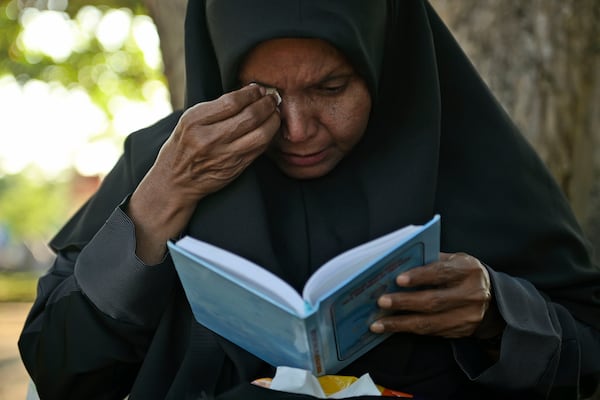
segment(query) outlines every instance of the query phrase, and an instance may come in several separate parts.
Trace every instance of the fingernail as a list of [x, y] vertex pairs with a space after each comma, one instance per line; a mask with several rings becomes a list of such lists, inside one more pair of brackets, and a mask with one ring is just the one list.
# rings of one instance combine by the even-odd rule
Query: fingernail
[[377, 322], [372, 323], [370, 326], [370, 330], [375, 333], [383, 333], [384, 331], [384, 325], [380, 322], [377, 321]]
[[266, 89], [266, 94], [270, 94], [275, 96], [276, 100], [276, 105], [278, 106], [281, 104], [282, 100], [282, 99], [276, 88], [273, 88], [271, 87]]
[[408, 276], [404, 274], [400, 274], [396, 279], [396, 284], [400, 286], [403, 286], [408, 285], [410, 280]]
[[264, 96], [267, 92], [267, 89], [261, 85], [260, 85], [255, 82], [251, 82], [248, 86], [258, 86], [259, 88], [260, 93]]
[[384, 296], [383, 296], [378, 299], [378, 305], [383, 308], [387, 308], [391, 307], [392, 303], [392, 302], [391, 298]]

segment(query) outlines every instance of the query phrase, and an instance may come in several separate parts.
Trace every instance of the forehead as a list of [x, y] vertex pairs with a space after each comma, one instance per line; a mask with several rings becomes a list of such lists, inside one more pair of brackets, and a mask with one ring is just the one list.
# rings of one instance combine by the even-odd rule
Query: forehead
[[[340, 51], [324, 40], [307, 38], [281, 38], [262, 42], [250, 51], [243, 60], [239, 72], [239, 77], [242, 81], [266, 79], [277, 80], [296, 80], [309, 81], [323, 79], [334, 73], [350, 73], [354, 71], [351, 65]], [[263, 81], [263, 83], [268, 83], [276, 86], [273, 82]]]

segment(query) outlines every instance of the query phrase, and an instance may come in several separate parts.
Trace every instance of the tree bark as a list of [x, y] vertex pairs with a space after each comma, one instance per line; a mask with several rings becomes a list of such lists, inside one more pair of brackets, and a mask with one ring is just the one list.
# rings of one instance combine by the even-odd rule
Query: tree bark
[[600, 252], [600, 154], [594, 151], [600, 140], [600, 26], [597, 22], [600, 17], [600, 3], [596, 0], [534, 0], [525, 2], [520, 0], [431, 0], [432, 4], [451, 29], [459, 42], [498, 99], [552, 172], [569, 200], [578, 219], [594, 246]]
[[180, 109], [184, 106], [185, 90], [185, 76], [184, 25], [187, 0], [143, 0], [143, 4], [145, 5], [154, 21], [159, 35], [165, 75], [167, 80], [171, 97], [171, 102], [173, 109]]

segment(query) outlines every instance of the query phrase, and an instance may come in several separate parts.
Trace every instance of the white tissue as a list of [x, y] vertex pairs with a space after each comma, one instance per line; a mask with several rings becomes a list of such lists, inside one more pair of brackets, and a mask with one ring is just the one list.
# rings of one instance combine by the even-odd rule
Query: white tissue
[[270, 386], [271, 389], [300, 394], [306, 394], [321, 398], [326, 398], [326, 397], [316, 377], [315, 377], [308, 371], [300, 369], [288, 367], [278, 367]]
[[[270, 386], [271, 389], [293, 393], [311, 395], [320, 398], [327, 398], [322, 389], [317, 378], [308, 371], [300, 369], [288, 367], [278, 367]], [[355, 396], [367, 395], [380, 396], [379, 391], [368, 374], [366, 374], [348, 387], [332, 395], [328, 397], [338, 399]]]
[[281, 104], [282, 100], [282, 99], [277, 89], [276, 88], [268, 87], [266, 89], [266, 94], [271, 94], [275, 95], [276, 101], [276, 105], [278, 106]]

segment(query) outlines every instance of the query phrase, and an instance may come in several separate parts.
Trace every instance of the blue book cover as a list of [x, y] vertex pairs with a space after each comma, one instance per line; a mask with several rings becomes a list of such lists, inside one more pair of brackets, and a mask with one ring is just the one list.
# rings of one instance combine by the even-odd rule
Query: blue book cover
[[265, 269], [243, 258], [205, 242], [189, 237], [167, 244], [195, 318], [201, 324], [274, 366], [288, 366], [312, 371], [314, 375], [334, 374], [387, 338], [390, 334], [375, 334], [369, 331], [370, 324], [387, 313], [376, 305], [377, 298], [383, 294], [399, 290], [395, 283], [395, 277], [403, 271], [435, 261], [439, 256], [440, 218], [437, 214], [426, 224], [408, 226], [351, 249], [335, 257], [319, 268], [308, 280], [301, 295], [283, 280]]

